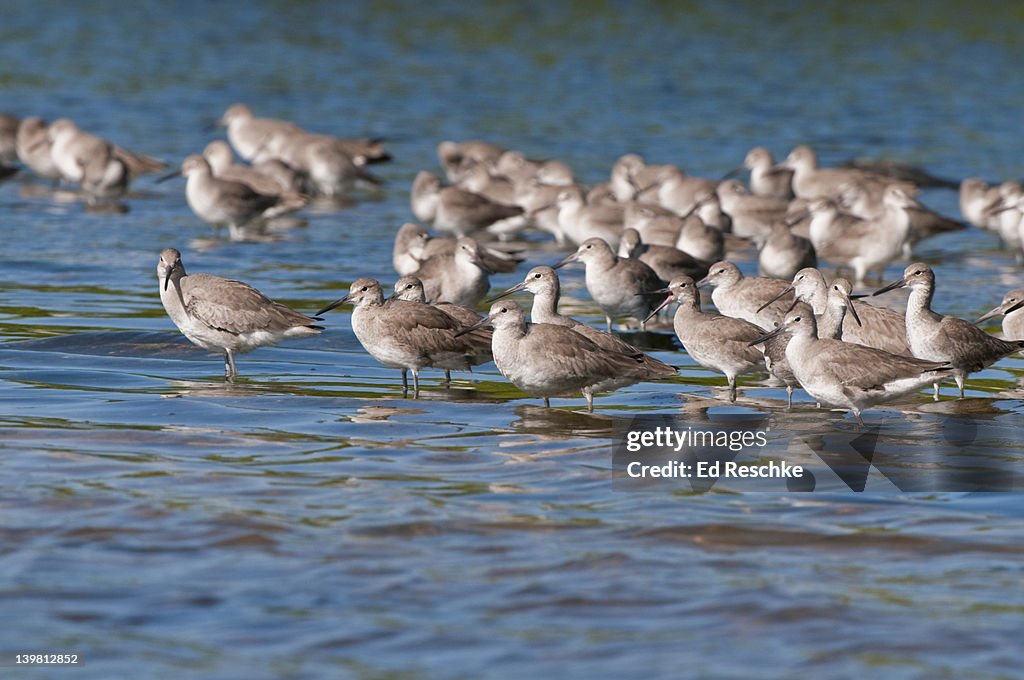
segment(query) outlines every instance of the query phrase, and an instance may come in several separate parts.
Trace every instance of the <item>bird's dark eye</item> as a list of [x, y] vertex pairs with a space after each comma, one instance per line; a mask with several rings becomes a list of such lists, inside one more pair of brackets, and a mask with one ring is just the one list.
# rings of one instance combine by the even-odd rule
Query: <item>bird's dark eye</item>
[[498, 311], [501, 313], [506, 313], [508, 311], [507, 308], [502, 308]]
[[361, 291], [367, 291], [369, 288], [367, 286], [363, 286], [361, 289]]
[[537, 279], [541, 278], [542, 275], [540, 273], [536, 273], [534, 276], [535, 279]]
[[794, 320], [794, 321], [799, 322], [801, 321], [801, 317], [796, 317]]
[[586, 247], [587, 249], [591, 249], [592, 247], [592, 245], [587, 245]]

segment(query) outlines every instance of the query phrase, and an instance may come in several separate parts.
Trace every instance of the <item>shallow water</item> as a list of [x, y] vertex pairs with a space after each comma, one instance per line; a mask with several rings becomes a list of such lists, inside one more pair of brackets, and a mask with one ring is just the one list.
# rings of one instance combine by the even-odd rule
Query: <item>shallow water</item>
[[[683, 370], [674, 384], [642, 384], [599, 398], [594, 416], [576, 399], [556, 399], [551, 410], [521, 395], [488, 364], [447, 390], [429, 373], [421, 400], [402, 399], [399, 375], [368, 358], [351, 332], [346, 307], [329, 314], [325, 334], [239, 357], [240, 381], [224, 384], [222, 360], [195, 348], [177, 333], [159, 305], [154, 270], [159, 249], [178, 246], [189, 269], [238, 278], [305, 312], [335, 298], [359, 275], [391, 281], [391, 235], [410, 215], [407, 189], [416, 170], [435, 167], [439, 139], [490, 138], [535, 156], [563, 158], [586, 182], [602, 180], [619, 154], [632, 150], [707, 177], [723, 174], [759, 142], [780, 155], [799, 142], [813, 143], [827, 165], [856, 155], [901, 158], [953, 179], [974, 174], [994, 181], [1020, 174], [1019, 116], [1024, 90], [1014, 86], [1022, 41], [1012, 19], [949, 3], [886, 12], [841, 5], [809, 13], [797, 3], [720, 8], [710, 3], [651, 6], [582, 2], [517, 10], [492, 2], [435, 7], [389, 2], [193, 6], [188, 12], [150, 1], [127, 8], [37, 3], [6, 9], [0, 32], [0, 107], [21, 115], [68, 116], [130, 148], [173, 160], [200, 149], [212, 136], [203, 129], [234, 100], [321, 131], [385, 136], [397, 161], [377, 168], [389, 184], [340, 210], [325, 206], [302, 213], [309, 223], [265, 244], [216, 240], [185, 206], [182, 185], [138, 181], [126, 215], [96, 214], [19, 179], [0, 186], [0, 562], [3, 667], [19, 652], [77, 652], [93, 677], [275, 677], [738, 677], [763, 676], [1012, 677], [1024, 615], [1022, 503], [1017, 493], [900, 492], [893, 479], [994, 461], [1020, 489], [1024, 361], [1009, 358], [971, 378], [967, 400], [932, 402], [926, 396], [867, 415], [880, 457], [856, 495], [813, 452], [824, 442], [859, 436], [844, 415], [817, 410], [804, 394], [787, 413], [782, 390], [746, 378], [737, 407], [723, 403], [724, 379], [693, 364], [665, 332], [634, 337]], [[639, 414], [677, 415], [698, 424], [735, 414], [771, 416], [768, 457], [805, 462], [818, 479], [814, 493], [791, 492], [782, 481], [720, 483], [700, 494], [685, 484], [638, 494], [613, 490], [611, 442], [622, 422]], [[988, 310], [1022, 274], [992, 236], [973, 229], [920, 243], [916, 255], [938, 271], [937, 308], [967, 318]], [[563, 278], [570, 312], [599, 325], [577, 268]], [[925, 191], [926, 204], [956, 217], [954, 193]], [[965, 420], [978, 429], [962, 447], [949, 427]], [[561, 252], [531, 248], [528, 264], [552, 263]], [[495, 289], [517, 282], [519, 274], [494, 276]], [[956, 455], [934, 457], [938, 442]]]

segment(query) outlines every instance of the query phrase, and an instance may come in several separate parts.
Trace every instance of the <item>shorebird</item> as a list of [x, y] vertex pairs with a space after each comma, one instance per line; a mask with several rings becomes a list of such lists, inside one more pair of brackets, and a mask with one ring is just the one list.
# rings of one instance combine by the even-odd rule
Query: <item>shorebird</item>
[[341, 305], [350, 303], [354, 305], [351, 320], [353, 331], [363, 347], [378, 362], [388, 367], [402, 369], [403, 394], [408, 392], [408, 371], [413, 374], [414, 398], [419, 394], [419, 371], [424, 368], [435, 367], [450, 370], [471, 371], [472, 366], [489, 361], [489, 349], [485, 334], [470, 332], [462, 323], [443, 311], [428, 304], [395, 299], [385, 302], [381, 284], [374, 279], [360, 278], [353, 282], [347, 294], [317, 312], [317, 317]]
[[785, 332], [792, 334], [785, 350], [786, 356], [799, 383], [811, 396], [821, 403], [845, 408], [853, 412], [859, 425], [864, 425], [860, 414], [866, 408], [913, 393], [936, 379], [938, 373], [950, 369], [949, 363], [890, 354], [884, 351], [838, 340], [819, 338], [813, 311], [806, 303], [799, 303], [787, 314], [780, 327], [752, 341], [759, 344]]
[[258, 193], [270, 196], [276, 196], [285, 193], [277, 180], [257, 170], [253, 167], [234, 163], [234, 159], [230, 146], [222, 140], [215, 140], [206, 145], [202, 154], [209, 164], [214, 177], [244, 184]]
[[623, 228], [625, 206], [618, 203], [587, 202], [581, 189], [575, 186], [569, 186], [562, 189], [557, 196], [556, 203], [558, 210], [558, 222], [561, 232], [573, 243], [580, 244], [592, 237], [600, 237], [613, 249], [617, 249]]
[[581, 391], [588, 403], [588, 412], [593, 412], [593, 394], [648, 380], [663, 379], [676, 375], [675, 369], [653, 368], [643, 357], [604, 349], [582, 335], [564, 326], [541, 323], [528, 323], [521, 307], [514, 301], [500, 301], [493, 304], [487, 317], [479, 322], [480, 326], [489, 323], [493, 326], [492, 351], [495, 363], [501, 373], [519, 389], [533, 396], [542, 397], [548, 407], [550, 397]]
[[707, 262], [699, 261], [688, 254], [674, 247], [645, 243], [637, 230], [631, 228], [623, 231], [618, 254], [619, 258], [629, 258], [636, 259], [648, 265], [662, 281], [669, 281], [678, 276], [689, 276], [695, 278], [700, 278], [707, 275], [709, 267]]
[[410, 196], [411, 210], [419, 221], [431, 223], [437, 229], [463, 236], [485, 228], [499, 234], [517, 230], [524, 226], [523, 209], [518, 206], [497, 203], [478, 194], [453, 186], [442, 186], [440, 178], [428, 171], [421, 171], [414, 179]]
[[[403, 276], [418, 270], [424, 261], [436, 255], [454, 255], [458, 245], [458, 239], [451, 237], [433, 237], [420, 225], [413, 223], [406, 223], [401, 226], [396, 234], [393, 250], [393, 265], [397, 273]], [[525, 259], [519, 255], [480, 245], [480, 256], [487, 269], [494, 273], [510, 273]]]
[[[395, 299], [419, 303], [427, 303], [426, 293], [422, 281], [414, 276], [402, 276], [394, 285], [394, 294], [389, 300]], [[478, 312], [471, 308], [446, 302], [435, 302], [430, 305], [451, 316], [460, 326], [459, 331], [476, 324], [483, 318]], [[478, 341], [479, 352], [472, 360], [472, 365], [478, 365], [491, 360], [490, 350], [491, 338], [491, 330], [484, 328], [479, 328], [474, 334], [474, 339]], [[450, 369], [445, 369], [445, 384], [450, 384]]]
[[994, 308], [975, 320], [976, 324], [993, 317], [1003, 315], [1002, 328], [1004, 339], [1010, 340], [1019, 339], [1024, 339], [1024, 288], [1017, 288], [1006, 293], [1000, 305]]
[[48, 132], [48, 124], [36, 115], [22, 119], [19, 123], [16, 135], [16, 153], [21, 162], [32, 170], [34, 174], [41, 178], [53, 181], [61, 180], [61, 174], [51, 155], [51, 145]]
[[658, 245], [675, 247], [684, 223], [683, 219], [671, 211], [652, 204], [631, 202], [626, 204], [623, 216], [623, 232], [632, 229], [637, 231], [644, 243], [651, 245]]
[[450, 182], [458, 182], [461, 178], [461, 173], [469, 167], [479, 162], [488, 163], [495, 163], [505, 150], [502, 146], [489, 142], [478, 140], [469, 140], [461, 142], [447, 141], [439, 142], [437, 149], [438, 159]]
[[744, 320], [716, 314], [709, 314], [701, 312], [699, 293], [693, 279], [688, 276], [680, 276], [673, 279], [667, 288], [660, 290], [671, 294], [652, 312], [652, 316], [673, 301], [679, 303], [674, 318], [674, 327], [676, 334], [689, 355], [700, 365], [725, 374], [729, 388], [730, 402], [736, 402], [736, 377], [764, 365], [764, 354], [753, 346], [753, 341], [764, 334], [763, 329]]
[[750, 171], [750, 190], [755, 195], [771, 197], [788, 201], [794, 198], [792, 187], [793, 170], [776, 165], [770, 151], [764, 147], [758, 146], [748, 151], [742, 167]]
[[768, 237], [772, 229], [772, 225], [784, 219], [788, 209], [788, 201], [750, 193], [738, 180], [728, 179], [719, 184], [716, 191], [721, 211], [730, 217], [732, 224], [732, 233], [739, 237], [763, 241]]
[[861, 321], [851, 298], [852, 286], [846, 278], [836, 278], [828, 286], [827, 301], [824, 313], [816, 318], [818, 326], [818, 337], [827, 339], [844, 340], [844, 323], [848, 310], [856, 325], [861, 326]]
[[697, 259], [708, 262], [715, 262], [721, 260], [725, 252], [725, 239], [722, 231], [712, 226], [707, 225], [698, 215], [691, 215], [684, 218], [678, 237], [675, 243], [676, 248], [685, 252]]
[[617, 201], [623, 203], [637, 200], [643, 195], [649, 192], [656, 191], [662, 178], [670, 166], [662, 165], [648, 165], [640, 155], [634, 153], [630, 153], [622, 156], [613, 164], [609, 182], [611, 190]]
[[[665, 170], [659, 176], [656, 188], [656, 203], [683, 216], [695, 211], [702, 204], [712, 205], [711, 197], [714, 197], [719, 181], [712, 179], [687, 175], [684, 171], [674, 166], [664, 166]], [[708, 222], [707, 216], [702, 213], [702, 219]], [[646, 201], [651, 202], [649, 198], [643, 197]]]
[[885, 211], [881, 217], [875, 220], [867, 220], [840, 213], [835, 203], [827, 199], [813, 200], [809, 206], [812, 216], [809, 231], [810, 238], [818, 257], [838, 266], [848, 266], [855, 270], [855, 283], [863, 283], [869, 271], [882, 271], [901, 254], [908, 239], [910, 223], [907, 210], [917, 206], [917, 202], [897, 186], [887, 186], [884, 193]]
[[314, 324], [319, 318], [306, 316], [270, 299], [248, 284], [207, 274], [187, 275], [178, 250], [169, 247], [161, 252], [157, 266], [157, 273], [161, 300], [168, 315], [181, 332], [193, 343], [204, 349], [223, 353], [225, 358], [225, 378], [230, 381], [238, 376], [233, 355], [250, 351], [258, 347], [273, 344], [285, 339], [319, 334], [323, 328]]
[[595, 237], [584, 241], [575, 252], [567, 256], [552, 268], [557, 269], [573, 262], [583, 262], [585, 266], [585, 284], [591, 296], [604, 313], [608, 332], [610, 333], [613, 319], [620, 317], [633, 317], [641, 320], [641, 330], [645, 330], [647, 316], [657, 303], [649, 293], [664, 287], [664, 283], [649, 266], [638, 260], [617, 257], [605, 240]]
[[[854, 301], [851, 306], [860, 324], [852, 316], [844, 321], [842, 339], [849, 342], [877, 348], [892, 353], [910, 356], [911, 352], [906, 337], [906, 321], [904, 315], [887, 308], [874, 306], [861, 301]], [[768, 303], [773, 302], [793, 291], [796, 299], [810, 305], [817, 317], [823, 316], [827, 311], [831, 292], [823, 274], [812, 266], [798, 271], [792, 279], [792, 283]]]
[[113, 145], [99, 137], [81, 130], [70, 119], [58, 119], [47, 128], [51, 157], [63, 180], [79, 184], [92, 200], [107, 198], [118, 198], [126, 192], [130, 178], [128, 166], [114, 154]]
[[555, 269], [545, 266], [536, 266], [529, 271], [524, 280], [489, 300], [493, 302], [520, 291], [527, 291], [533, 294], [534, 299], [531, 311], [531, 322], [535, 324], [550, 324], [566, 327], [584, 336], [605, 350], [640, 357], [651, 371], [662, 371], [666, 378], [676, 374], [675, 368], [645, 354], [641, 350], [610, 333], [602, 331], [559, 313], [557, 308], [560, 296], [560, 283]]
[[846, 168], [819, 168], [817, 154], [809, 146], [801, 145], [793, 149], [780, 165], [793, 171], [792, 184], [795, 197], [810, 199], [838, 197], [844, 185], [857, 181], [877, 185], [884, 185], [894, 183], [891, 179], [854, 169]]
[[745, 277], [734, 263], [727, 261], [720, 261], [711, 266], [709, 274], [697, 283], [698, 288], [707, 285], [713, 286], [712, 299], [719, 312], [727, 316], [741, 319], [767, 330], [774, 328], [782, 319], [791, 300], [785, 298], [788, 283], [784, 280], [761, 277]]
[[482, 163], [477, 163], [470, 166], [462, 175], [458, 183], [459, 187], [498, 203], [509, 205], [516, 205], [516, 184], [509, 178], [495, 173], [486, 165]]
[[[964, 380], [969, 373], [980, 371], [1001, 358], [1024, 349], [1024, 340], [1006, 341], [991, 336], [965, 320], [936, 313], [931, 308], [935, 287], [935, 277], [931, 268], [925, 263], [914, 263], [907, 267], [902, 278], [876, 291], [873, 296], [898, 288], [911, 287], [911, 293], [907, 303], [906, 326], [907, 339], [914, 356], [926, 360], [945, 362], [952, 366], [952, 373], [958, 387], [960, 399], [964, 397]], [[934, 382], [934, 399], [939, 400], [939, 380]]]
[[772, 225], [770, 233], [761, 246], [758, 253], [758, 271], [761, 276], [784, 279], [790, 279], [802, 268], [817, 266], [817, 257], [813, 246], [809, 240], [796, 235], [782, 219]]
[[458, 239], [454, 252], [437, 254], [422, 262], [417, 270], [411, 274], [422, 280], [428, 302], [446, 302], [463, 306], [474, 306], [485, 297], [490, 287], [489, 276], [490, 272], [483, 260], [479, 244], [470, 237], [465, 236]]
[[215, 177], [206, 159], [194, 153], [184, 159], [181, 169], [160, 178], [158, 182], [182, 175], [186, 177], [186, 198], [189, 206], [198, 217], [216, 228], [227, 226], [233, 239], [243, 235], [245, 227], [258, 224], [268, 219], [297, 210], [305, 205], [306, 199], [302, 197], [270, 196], [258, 193], [245, 184]]
[[959, 193], [959, 202], [961, 214], [966, 221], [982, 229], [993, 230], [997, 228], [997, 221], [993, 212], [1000, 202], [999, 186], [989, 186], [984, 180], [977, 178], [966, 178], [961, 183]]

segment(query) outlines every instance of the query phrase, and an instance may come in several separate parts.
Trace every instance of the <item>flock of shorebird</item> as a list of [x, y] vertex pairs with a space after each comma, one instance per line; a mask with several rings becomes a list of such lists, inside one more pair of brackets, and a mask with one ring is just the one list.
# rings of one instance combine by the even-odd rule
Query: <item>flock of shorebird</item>
[[[905, 314], [866, 303], [846, 278], [828, 279], [816, 268], [819, 260], [851, 272], [856, 286], [910, 252], [920, 239], [968, 225], [929, 210], [915, 197], [919, 187], [957, 186], [899, 162], [821, 169], [812, 148], [799, 145], [780, 164], [761, 146], [749, 151], [742, 166], [723, 179], [693, 177], [673, 165], [650, 165], [634, 153], [619, 158], [606, 182], [584, 187], [562, 161], [529, 159], [521, 153], [485, 141], [443, 142], [437, 148], [444, 177], [423, 170], [413, 180], [409, 204], [416, 219], [452, 236], [434, 236], [418, 223], [403, 224], [395, 238], [392, 264], [400, 277], [390, 298], [376, 279], [358, 278], [344, 296], [309, 317], [273, 301], [247, 284], [206, 274], [187, 274], [177, 249], [164, 249], [157, 265], [161, 300], [172, 321], [195, 345], [224, 354], [227, 379], [236, 377], [235, 354], [285, 339], [320, 333], [321, 315], [342, 304], [352, 304], [351, 327], [363, 347], [381, 364], [401, 370], [405, 391], [411, 371], [415, 397], [421, 368], [465, 371], [490, 361], [523, 392], [545, 399], [582, 392], [591, 411], [594, 395], [641, 381], [675, 378], [677, 370], [611, 333], [615, 319], [633, 318], [641, 329], [664, 308], [677, 304], [672, 326], [684, 348], [697, 363], [726, 375], [731, 401], [736, 399], [736, 376], [765, 369], [786, 386], [791, 406], [793, 388], [801, 387], [820, 403], [850, 410], [860, 422], [862, 410], [933, 385], [937, 400], [940, 381], [953, 377], [963, 397], [965, 377], [1024, 347], [1024, 289], [1015, 289], [977, 321], [1003, 315], [1003, 340], [984, 332], [972, 323], [932, 311], [935, 275], [923, 262], [908, 265], [901, 279], [874, 292], [874, 296], [902, 286], [912, 289]], [[221, 117], [230, 145], [216, 140], [164, 178], [185, 175], [187, 202], [198, 217], [237, 236], [306, 205], [314, 195], [338, 197], [357, 184], [380, 184], [366, 166], [391, 159], [380, 140], [339, 138], [307, 131], [288, 121], [256, 117], [244, 104], [234, 104]], [[133, 176], [165, 167], [157, 160], [127, 151], [63, 120], [53, 122], [0, 116], [0, 172], [11, 174], [18, 161], [41, 177], [77, 183], [91, 202], [121, 197]], [[974, 178], [959, 183], [962, 217], [977, 227], [998, 231], [1009, 246], [1019, 250], [1024, 242], [1024, 189], [1015, 181], [992, 187]], [[492, 272], [513, 272], [525, 258], [505, 241], [526, 230], [542, 231], [573, 250], [557, 264], [532, 267], [522, 282], [493, 297], [485, 317], [474, 309], [488, 296]], [[560, 314], [558, 268], [582, 262], [587, 291], [606, 318], [605, 332]], [[759, 276], [745, 276], [725, 253], [751, 243], [757, 248]], [[520, 305], [504, 299], [523, 290], [534, 295], [529, 319]], [[702, 311], [699, 288], [710, 285], [717, 313]], [[749, 170], [749, 188], [732, 176]], [[236, 164], [233, 150], [250, 164]]]

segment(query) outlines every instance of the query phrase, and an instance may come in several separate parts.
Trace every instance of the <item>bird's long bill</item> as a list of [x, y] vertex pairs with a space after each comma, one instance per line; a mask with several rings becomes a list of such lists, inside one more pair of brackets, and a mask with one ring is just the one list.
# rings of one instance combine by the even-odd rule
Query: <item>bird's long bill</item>
[[526, 289], [526, 282], [521, 282], [494, 296], [483, 301], [486, 304], [491, 304], [494, 302]]
[[862, 327], [863, 325], [859, 316], [856, 310], [856, 308], [853, 302], [850, 298], [850, 296], [847, 296], [847, 307], [849, 311], [852, 315], [857, 324]]
[[171, 276], [174, 268], [167, 268], [167, 271], [165, 275], [164, 282], [164, 290], [166, 291], [168, 289]]
[[876, 296], [895, 289], [906, 286], [906, 280], [901, 278], [900, 280], [891, 283], [882, 288], [877, 290], [870, 295]]
[[327, 312], [333, 310], [333, 309], [346, 303], [349, 301], [349, 295], [346, 295], [331, 303], [315, 313], [314, 316], [321, 316]]
[[795, 287], [793, 285], [789, 285], [784, 289], [776, 296], [771, 299], [758, 308], [755, 312], [759, 313], [767, 307], [784, 297], [787, 294], [794, 291]]
[[711, 284], [709, 277], [704, 277], [695, 283], [695, 287], [699, 289], [707, 286]]
[[461, 330], [455, 333], [454, 337], [458, 338], [471, 332], [488, 325], [492, 322], [489, 316], [483, 318], [476, 323], [464, 328]]
[[[665, 300], [656, 307], [643, 321], [645, 324], [653, 318], [663, 309], [671, 303], [673, 299], [673, 295], [668, 295]], [[668, 289], [662, 289], [658, 291], [650, 291], [650, 293], [660, 292], [661, 293], [665, 293], [669, 292]]]
[[491, 275], [495, 274], [495, 271], [487, 265], [481, 257], [474, 255], [470, 261], [486, 274]]
[[160, 177], [155, 180], [157, 184], [165, 182], [176, 177], [181, 176], [182, 173], [180, 168], [176, 170]]
[[556, 269], [556, 270], [569, 264], [578, 261], [578, 251], [573, 253], [572, 253], [564, 258], [551, 268]]
[[996, 316], [1010, 313], [1024, 306], [1024, 301], [1022, 301], [1008, 307], [1003, 304], [996, 307], [976, 319], [973, 323], [976, 324]]
[[748, 343], [748, 346], [754, 346], [760, 344], [785, 332], [787, 328], [783, 325], [779, 325], [772, 331], [758, 337]]

